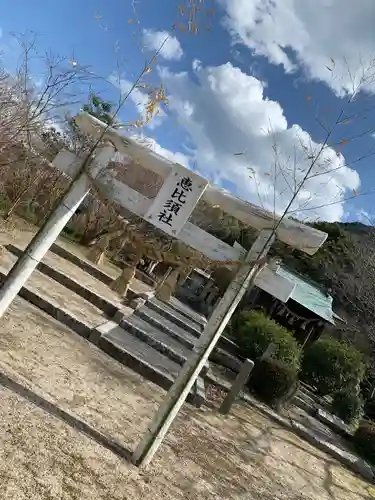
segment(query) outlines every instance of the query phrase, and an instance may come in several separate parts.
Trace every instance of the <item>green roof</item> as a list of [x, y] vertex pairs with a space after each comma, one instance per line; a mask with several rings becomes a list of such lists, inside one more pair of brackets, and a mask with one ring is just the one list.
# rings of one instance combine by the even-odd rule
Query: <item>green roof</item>
[[296, 285], [289, 299], [291, 299], [300, 304], [328, 322], [334, 325], [336, 324], [335, 320], [343, 320], [332, 311], [333, 298], [329, 294], [322, 291], [317, 284], [314, 283], [307, 278], [281, 265], [277, 272], [277, 273], [283, 277], [288, 279], [296, 284]]

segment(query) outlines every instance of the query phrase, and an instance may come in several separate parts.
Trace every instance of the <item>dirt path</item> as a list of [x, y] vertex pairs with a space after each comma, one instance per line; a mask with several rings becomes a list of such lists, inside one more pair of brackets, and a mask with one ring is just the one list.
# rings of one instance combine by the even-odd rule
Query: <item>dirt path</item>
[[[186, 406], [148, 473], [141, 472], [124, 459], [120, 458], [60, 419], [45, 412], [17, 394], [0, 386], [0, 467], [1, 499], [9, 500], [134, 499], [150, 500], [169, 499], [282, 499], [357, 500], [369, 498], [366, 484], [328, 457], [247, 406], [237, 406], [234, 416], [223, 418], [210, 409], [199, 411]], [[113, 360], [74, 333], [21, 299], [17, 299], [9, 312], [0, 322], [0, 371], [104, 433], [116, 439], [126, 448], [133, 449], [163, 395], [163, 391]]]

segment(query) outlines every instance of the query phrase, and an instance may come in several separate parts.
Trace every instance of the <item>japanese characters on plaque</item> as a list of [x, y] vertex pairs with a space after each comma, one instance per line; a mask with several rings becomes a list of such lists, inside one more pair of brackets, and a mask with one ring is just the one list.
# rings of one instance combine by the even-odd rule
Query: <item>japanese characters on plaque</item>
[[177, 236], [180, 231], [189, 218], [194, 208], [208, 185], [208, 181], [202, 177], [180, 165], [175, 164], [173, 167], [147, 213], [145, 219], [163, 231], [173, 236]]

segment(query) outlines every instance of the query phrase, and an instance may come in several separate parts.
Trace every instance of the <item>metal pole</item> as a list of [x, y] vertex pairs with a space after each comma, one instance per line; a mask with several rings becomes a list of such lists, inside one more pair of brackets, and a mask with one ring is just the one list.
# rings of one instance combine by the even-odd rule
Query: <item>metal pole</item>
[[221, 405], [219, 409], [219, 412], [224, 415], [229, 413], [234, 402], [239, 394], [243, 389], [247, 381], [254, 366], [254, 360], [246, 359], [243, 364], [230, 390], [223, 400]]
[[[90, 190], [91, 184], [90, 180], [86, 173], [82, 172], [73, 182], [68, 192], [46, 221], [42, 227], [28, 245], [23, 254], [13, 266], [0, 290], [0, 316], [1, 318], [22, 287], [40, 262]], [[113, 156], [115, 152], [115, 147], [111, 144], [98, 149], [98, 151], [90, 167], [90, 176], [97, 177]]]
[[132, 457], [135, 464], [141, 466], [147, 466], [150, 462], [161, 444], [170, 426], [177, 415], [199, 374], [203, 368], [229, 320], [248, 287], [252, 286], [257, 275], [263, 266], [253, 263], [265, 257], [274, 240], [274, 232], [270, 230], [262, 230], [248, 253], [244, 262], [216, 307], [206, 325], [204, 332], [191, 357], [187, 360], [156, 414], [148, 430], [134, 452]]

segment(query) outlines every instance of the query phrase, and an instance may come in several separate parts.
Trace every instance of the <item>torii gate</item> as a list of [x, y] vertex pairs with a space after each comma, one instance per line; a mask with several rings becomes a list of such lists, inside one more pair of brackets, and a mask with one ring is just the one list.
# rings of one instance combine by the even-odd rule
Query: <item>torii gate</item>
[[[115, 146], [117, 152], [127, 155], [147, 169], [159, 175], [164, 181], [163, 189], [159, 191], [161, 200], [150, 199], [117, 179], [114, 172], [108, 169], [101, 173], [99, 181], [103, 193], [118, 205], [139, 216], [151, 221], [147, 216], [162, 206], [162, 190], [168, 191], [173, 185], [173, 171], [178, 170], [176, 165], [133, 140], [120, 134], [117, 130], [109, 129], [104, 136]], [[198, 184], [205, 184], [200, 197], [212, 206], [218, 206], [222, 210], [245, 224], [258, 230], [273, 229], [277, 223], [273, 215], [257, 206], [243, 201], [235, 197], [228, 192], [209, 185], [206, 180], [179, 166], [181, 172], [187, 171], [196, 178]], [[167, 225], [154, 224], [169, 234], [215, 261], [243, 261], [243, 248], [238, 245], [232, 247], [186, 220], [195, 206], [191, 205], [190, 212], [184, 212], [184, 219], [178, 228], [178, 232], [168, 231]], [[326, 237], [325, 233], [286, 218], [276, 228], [276, 237], [285, 243], [312, 256], [324, 242]], [[272, 294], [283, 302], [287, 302], [293, 291], [295, 285], [266, 266], [256, 278], [256, 285]], [[106, 127], [103, 123], [86, 113], [81, 113], [76, 118], [76, 122], [82, 131], [96, 138], [100, 137]], [[53, 162], [56, 167], [73, 177], [79, 168], [79, 159], [73, 154], [67, 151], [61, 151]]]
[[[285, 243], [312, 256], [318, 250], [327, 238], [327, 234], [289, 219], [278, 220], [271, 214], [250, 203], [245, 202], [214, 186], [209, 186], [206, 180], [179, 165], [175, 165], [113, 129], [86, 113], [80, 113], [76, 118], [76, 122], [82, 131], [106, 142], [97, 152], [88, 170], [87, 162], [67, 152], [59, 153], [55, 165], [68, 167], [75, 178], [68, 193], [27, 247], [10, 272], [0, 291], [0, 313], [1, 317], [90, 190], [92, 178], [97, 178], [109, 197], [118, 204], [140, 216], [214, 260], [241, 260], [241, 248], [228, 245], [187, 221], [200, 197], [212, 205], [218, 206], [225, 212], [259, 231], [259, 236], [246, 256], [235, 277], [209, 319], [199, 342], [191, 356], [182, 368], [144, 437], [134, 452], [133, 461], [138, 465], [147, 465], [157, 450], [229, 320], [247, 289], [254, 284], [255, 279], [264, 265], [263, 261], [276, 236]], [[138, 192], [119, 182], [105, 169], [116, 151], [129, 155], [144, 167], [162, 176], [164, 183], [155, 200], [149, 200]], [[180, 209], [175, 208], [176, 221], [169, 218], [169, 211], [165, 211], [167, 218], [159, 217], [165, 207], [170, 209], [171, 199], [179, 203]], [[171, 189], [179, 189], [175, 197], [171, 197]]]

